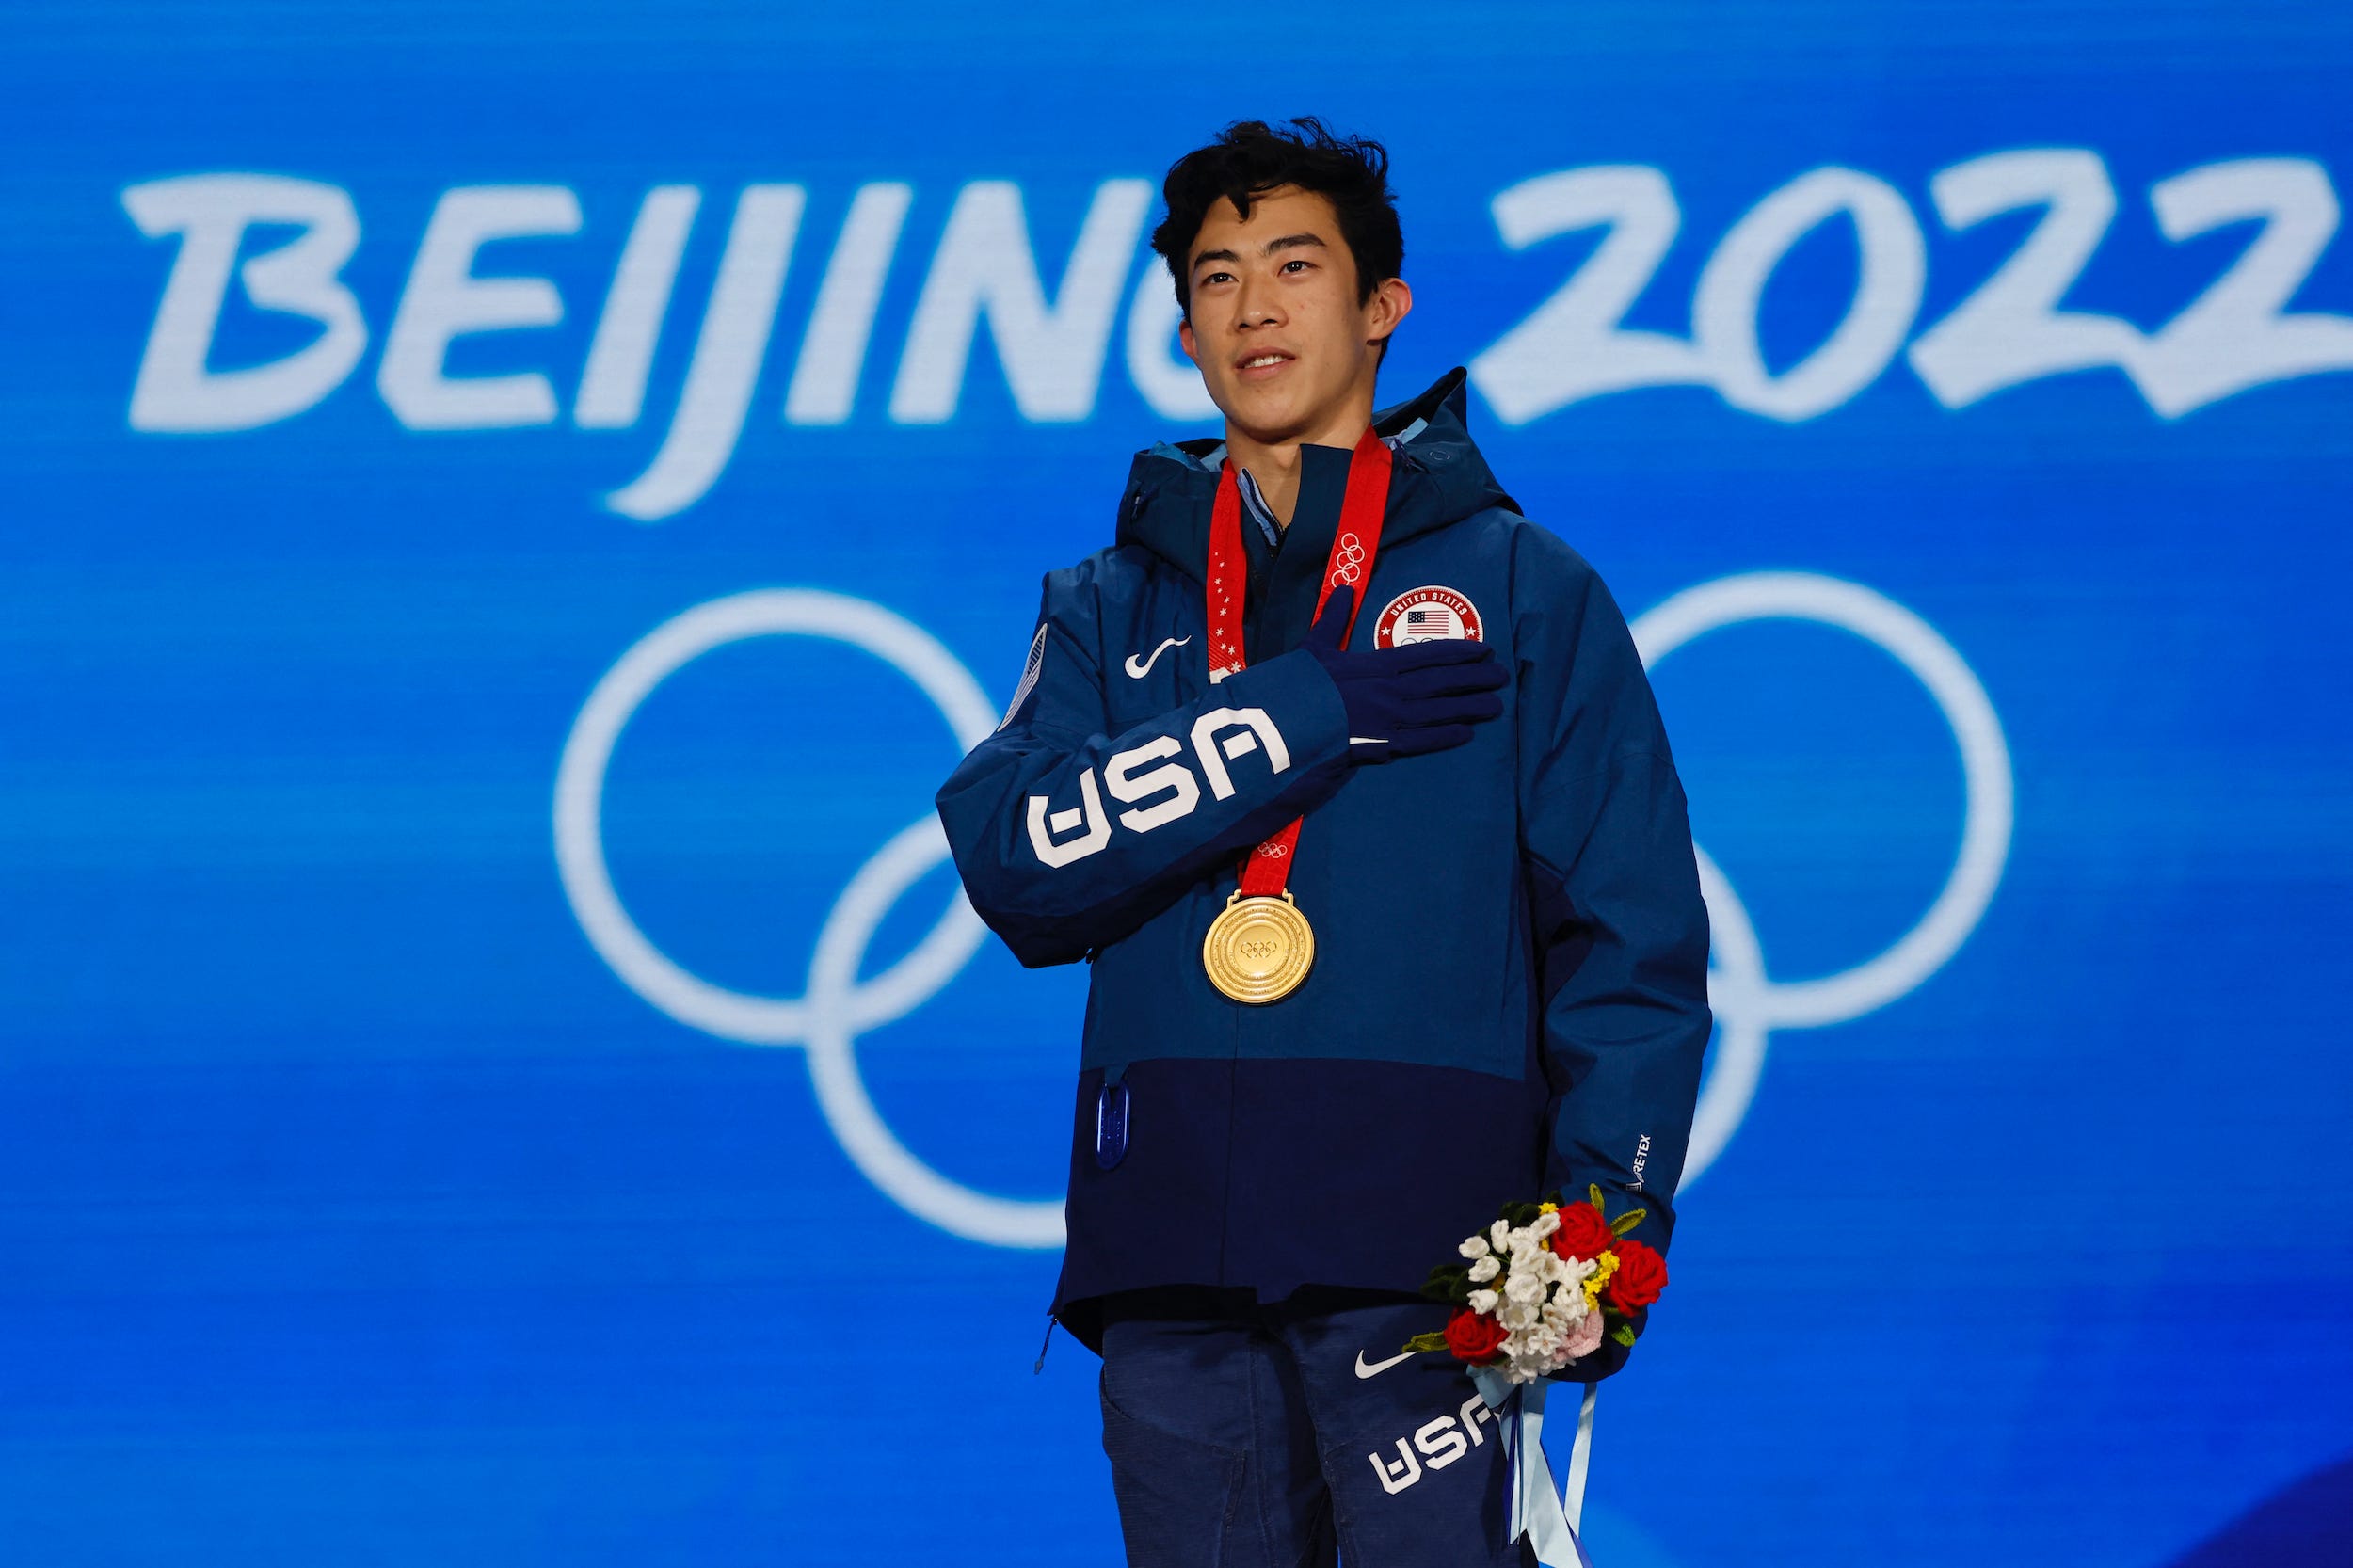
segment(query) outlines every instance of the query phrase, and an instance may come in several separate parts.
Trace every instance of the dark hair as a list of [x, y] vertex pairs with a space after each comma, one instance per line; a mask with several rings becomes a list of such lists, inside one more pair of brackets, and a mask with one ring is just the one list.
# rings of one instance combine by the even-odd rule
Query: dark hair
[[1162, 184], [1167, 216], [1153, 232], [1152, 245], [1170, 269], [1181, 312], [1190, 312], [1189, 251], [1209, 211], [1221, 198], [1228, 199], [1246, 221], [1254, 198], [1285, 184], [1324, 196], [1336, 209], [1339, 229], [1355, 264], [1360, 304], [1382, 282], [1401, 274], [1403, 248], [1401, 228], [1387, 182], [1388, 156], [1381, 143], [1363, 136], [1337, 137], [1316, 117], [1299, 117], [1281, 129], [1255, 120], [1229, 123], [1211, 144], [1185, 154], [1170, 168]]

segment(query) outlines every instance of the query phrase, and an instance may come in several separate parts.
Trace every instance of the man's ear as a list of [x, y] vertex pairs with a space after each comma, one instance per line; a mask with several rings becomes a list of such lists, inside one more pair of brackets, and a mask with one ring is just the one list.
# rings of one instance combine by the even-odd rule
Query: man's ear
[[1365, 305], [1365, 326], [1367, 342], [1386, 340], [1413, 308], [1412, 290], [1402, 279], [1393, 278], [1379, 283]]
[[1199, 360], [1193, 330], [1188, 312], [1180, 320], [1177, 330], [1180, 346], [1191, 361], [1198, 368]]

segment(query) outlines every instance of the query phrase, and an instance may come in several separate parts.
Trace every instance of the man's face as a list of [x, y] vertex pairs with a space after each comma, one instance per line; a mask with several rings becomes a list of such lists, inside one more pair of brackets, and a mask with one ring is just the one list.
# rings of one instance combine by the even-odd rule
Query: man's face
[[1401, 280], [1388, 280], [1360, 302], [1355, 266], [1330, 200], [1322, 195], [1282, 185], [1254, 200], [1246, 221], [1226, 198], [1212, 206], [1191, 248], [1191, 303], [1179, 331], [1182, 347], [1201, 370], [1208, 392], [1231, 424], [1260, 441], [1314, 440], [1358, 399], [1369, 400], [1380, 352], [1378, 344], [1410, 308], [1410, 292]]

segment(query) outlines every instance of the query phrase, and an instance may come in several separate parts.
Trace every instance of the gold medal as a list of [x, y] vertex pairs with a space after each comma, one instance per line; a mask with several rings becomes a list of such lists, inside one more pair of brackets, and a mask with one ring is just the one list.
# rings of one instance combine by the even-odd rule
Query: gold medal
[[1238, 890], [1211, 923], [1203, 945], [1203, 964], [1212, 984], [1226, 997], [1251, 1005], [1280, 1000], [1299, 985], [1314, 962], [1314, 938], [1311, 927], [1289, 895], [1246, 897]]

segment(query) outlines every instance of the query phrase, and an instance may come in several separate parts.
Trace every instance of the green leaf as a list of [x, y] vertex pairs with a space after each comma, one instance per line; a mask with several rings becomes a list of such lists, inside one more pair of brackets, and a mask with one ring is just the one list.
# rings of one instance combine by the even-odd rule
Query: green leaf
[[1637, 1208], [1625, 1211], [1609, 1224], [1613, 1236], [1623, 1237], [1628, 1234], [1646, 1218], [1647, 1209]]
[[1598, 1212], [1604, 1208], [1602, 1193], [1597, 1184], [1589, 1184], [1589, 1197], [1593, 1208]]
[[1540, 1205], [1525, 1202], [1515, 1202], [1505, 1206], [1502, 1216], [1513, 1228], [1524, 1227], [1532, 1224], [1541, 1214]]
[[1405, 1342], [1401, 1348], [1404, 1352], [1422, 1353], [1446, 1351], [1448, 1347], [1443, 1332], [1433, 1332], [1416, 1336]]
[[1610, 1338], [1622, 1346], [1632, 1349], [1636, 1342], [1636, 1336], [1630, 1326], [1622, 1324], [1609, 1335]]
[[1465, 1302], [1471, 1288], [1466, 1267], [1441, 1265], [1433, 1268], [1418, 1292], [1427, 1299], [1458, 1306]]

